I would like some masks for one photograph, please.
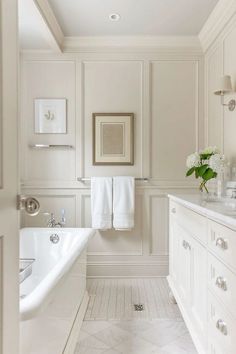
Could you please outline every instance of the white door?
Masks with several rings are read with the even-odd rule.
[[[0,0],[0,30],[1,38],[0,49],[1,53],[0,58],[0,121],[1,125],[0,138],[0,223],[0,331],[0,354],[17,354],[19,351],[18,344],[19,310],[18,312],[19,297],[18,293],[19,283],[18,279],[19,273],[18,249],[19,227],[18,213],[16,209],[16,198],[18,190],[17,149],[17,81],[18,63],[17,0]]]

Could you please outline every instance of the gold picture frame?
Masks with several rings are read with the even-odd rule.
[[[93,113],[93,165],[134,165],[134,113]]]

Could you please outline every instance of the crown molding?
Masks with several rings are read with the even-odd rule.
[[[201,30],[198,37],[202,47],[203,51],[206,52],[207,50],[215,40],[224,28],[229,22],[236,12],[236,0],[220,0],[217,4],[208,18],[208,19]]]
[[[95,36],[85,37],[79,36],[81,37],[64,37],[63,50],[64,52],[99,51],[114,51],[124,49],[125,51],[150,50],[157,49],[182,48],[196,51],[201,52],[201,47],[199,39],[197,36],[103,36],[105,37]]]
[[[35,5],[37,8],[45,25],[46,30],[47,34],[47,39],[53,51],[62,52],[63,45],[64,39],[64,35],[62,31],[55,15],[48,2],[48,0],[33,0]]]

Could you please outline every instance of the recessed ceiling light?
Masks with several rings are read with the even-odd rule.
[[[109,19],[112,21],[119,21],[120,19],[120,15],[116,13],[113,13],[109,15]]]

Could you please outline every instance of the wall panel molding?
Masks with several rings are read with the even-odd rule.
[[[147,215],[147,219],[146,221],[147,225],[148,241],[148,252],[149,256],[165,256],[169,254],[168,245],[168,199],[167,194],[162,193],[161,191],[155,190],[150,191],[146,192]],[[154,219],[153,217],[153,213],[156,212]],[[153,205],[156,199],[157,204]]]
[[[224,109],[220,102],[219,97],[215,96],[214,92],[216,89],[217,84],[220,80],[220,77],[223,76],[223,46],[218,43],[210,49],[207,53],[205,59],[205,141],[206,145],[217,145],[223,153],[224,147],[223,137],[224,125],[223,115],[224,113]]]
[[[200,121],[194,121],[195,128],[193,137],[195,148],[201,141],[202,131],[199,127],[203,120],[201,95],[203,75],[203,58],[201,50],[196,47],[140,48],[109,48],[109,49],[90,47],[88,51],[58,54],[48,53],[24,53],[21,57],[22,72],[21,127],[21,163],[22,177],[21,192],[27,195],[34,195],[41,199],[43,207],[45,201],[47,207],[59,217],[58,211],[66,204],[66,215],[68,215],[69,226],[78,227],[87,227],[91,226],[90,215],[90,183],[77,182],[77,177],[90,177],[96,175],[133,175],[137,177],[151,177],[148,183],[136,182],[137,208],[137,226],[131,233],[113,232],[100,233],[91,241],[88,251],[88,275],[93,277],[130,276],[163,276],[168,274],[168,247],[167,238],[168,226],[167,215],[168,211],[167,194],[173,192],[191,193],[197,186],[196,181],[180,176],[179,168],[174,175],[151,175],[156,158],[155,152],[152,151],[151,139],[157,139],[159,132],[153,133],[151,105],[155,99],[152,90],[152,62],[169,63],[171,67],[177,62],[183,63],[181,70],[190,65],[195,74],[191,76],[191,86],[194,85],[193,116]],[[69,105],[74,108],[70,123],[73,132],[70,137],[50,136],[49,139],[68,138],[68,144],[74,144],[73,174],[70,168],[68,155],[58,154],[55,158],[55,162],[61,161],[63,167],[52,167],[57,165],[51,158],[52,180],[50,175],[35,176],[35,159],[29,160],[29,140],[28,127],[32,122],[32,112],[28,110],[34,96],[47,97],[56,96],[65,89],[70,91]],[[136,113],[136,150],[135,165],[121,168],[93,167],[90,154],[91,144],[91,112],[120,112],[128,110]],[[24,225],[33,225],[45,226],[46,218],[41,219],[24,219]],[[64,77],[60,78],[61,72],[69,73],[68,63],[73,63],[74,75],[68,83]],[[181,158],[181,150],[178,146],[172,151],[177,160]],[[46,152],[39,168],[48,169],[44,162],[48,160],[48,152]],[[37,142],[45,143],[48,136],[36,135]],[[51,73],[59,67],[56,86]],[[163,218],[155,218],[155,213],[163,208]],[[161,136],[165,135],[164,143],[168,143],[169,135],[165,129]],[[45,76],[49,82],[45,87],[39,80]],[[171,85],[177,85],[173,77]],[[175,116],[176,107],[171,114]]]
[[[144,61],[135,59],[127,60],[124,58],[117,58],[112,60],[96,59],[83,61],[83,70],[84,74],[83,87],[84,127],[83,134],[86,138],[83,160],[83,176],[92,175],[105,175],[109,176],[112,174],[130,174],[138,177],[143,175],[143,136],[144,132],[143,128],[144,84]],[[91,158],[92,154],[92,129],[92,114],[96,112],[103,113],[116,112],[130,112],[134,113],[134,128],[135,134],[134,145],[135,161],[133,166],[113,166],[112,168],[108,166],[93,166]],[[129,99],[126,98],[129,94]]]
[[[111,230],[104,232],[97,231],[96,235],[95,235],[93,240],[91,240],[89,249],[88,250],[88,257],[95,256],[101,259],[108,256],[117,257],[122,256],[126,257],[141,256],[143,255],[143,239],[144,235],[143,228],[143,215],[142,211],[143,197],[143,191],[136,191],[136,216],[135,229],[130,231],[126,232]],[[81,192],[80,195],[80,227],[91,227],[90,204],[90,191],[86,191],[85,193]],[[104,241],[110,247],[106,250],[100,250],[104,248]],[[91,248],[95,249],[97,250],[91,250]],[[133,245],[130,242],[132,241]]]
[[[169,60],[163,61],[159,60],[151,61],[151,91],[150,95],[151,115],[151,133],[152,154],[151,159],[152,163],[151,174],[154,179],[165,182],[176,175],[176,181],[181,182],[185,182],[185,160],[188,154],[192,151],[197,151],[202,140],[200,136],[201,132],[200,127],[203,128],[203,95],[198,94],[203,88],[203,68],[202,61],[194,60],[186,60]],[[185,131],[189,132],[184,135],[185,143],[183,146],[178,139],[182,138]],[[185,82],[185,89],[177,91],[181,82]],[[175,148],[173,140],[179,148],[173,153]],[[176,122],[174,116],[182,120]],[[194,117],[191,125],[190,122],[190,117]],[[170,146],[174,147],[170,151]],[[165,172],[163,177],[163,167]],[[188,99],[185,98],[188,93]],[[190,132],[190,124],[192,130]],[[173,80],[176,85],[173,85]],[[177,168],[177,161],[179,161]]]
[[[21,151],[20,157],[21,171],[21,180],[37,184],[43,179],[44,183],[47,182],[64,183],[68,180],[76,180],[75,166],[76,156],[76,134],[75,134],[77,119],[75,119],[76,111],[75,105],[76,103],[76,60],[56,60],[55,58],[51,60],[42,59],[32,60],[22,60],[21,71],[21,90],[22,94],[21,101],[21,125],[20,123],[21,134],[20,141],[23,143],[20,145]],[[37,98],[67,98],[67,134],[34,134],[34,99]],[[30,148],[30,144],[68,144],[75,147],[69,151],[61,149],[60,150],[50,149],[46,151],[38,150]],[[67,169],[64,168],[64,161],[66,160]],[[63,80],[63,85],[60,84]],[[47,163],[47,166],[42,165]]]
[[[84,183],[76,181],[67,181],[63,182],[59,181],[44,181],[40,180],[38,181],[34,181],[24,180],[21,184],[21,188],[26,190],[29,189],[69,189],[90,190],[90,183],[88,182]],[[186,179],[181,181],[171,180],[161,180],[153,178],[150,178],[149,182],[136,182],[136,189],[151,189],[155,188],[160,189],[192,189],[197,187],[198,183],[195,181],[190,179]],[[146,178],[146,175],[142,176]]]

